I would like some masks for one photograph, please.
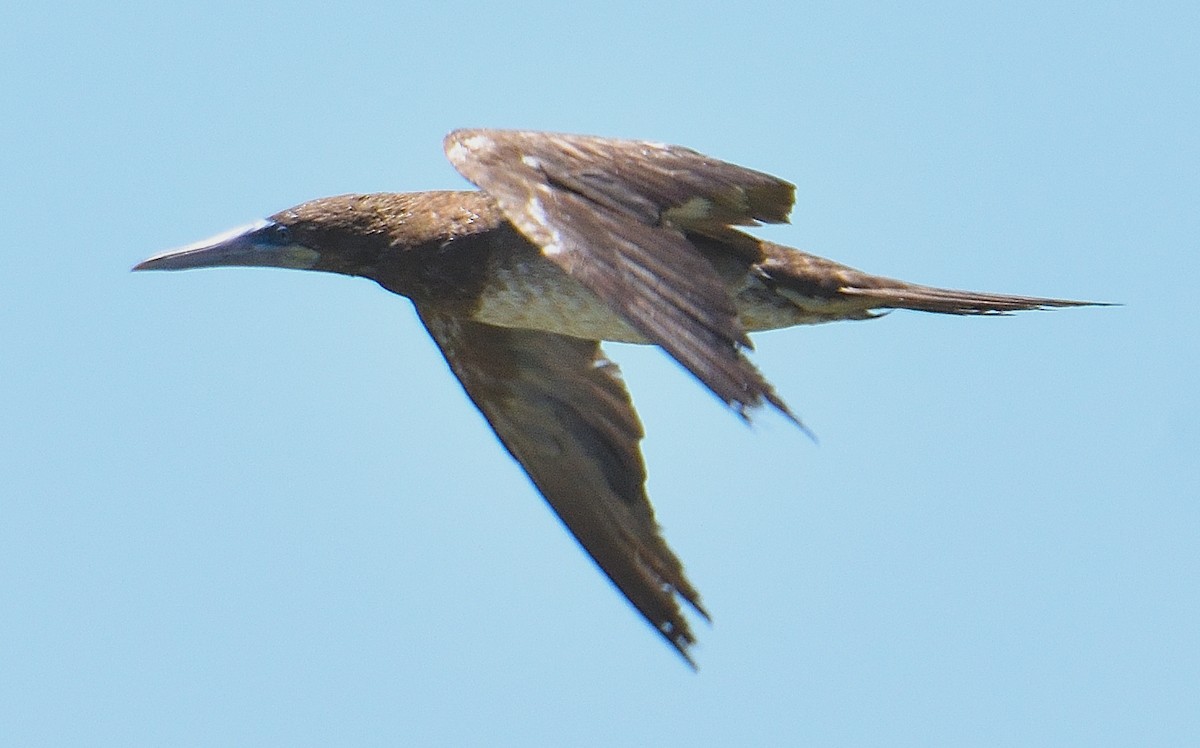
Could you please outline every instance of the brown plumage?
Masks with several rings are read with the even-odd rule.
[[[751,346],[747,332],[843,319],[865,319],[892,308],[965,315],[1075,306],[1086,302],[938,289],[875,276],[797,250],[756,239],[737,228],[786,221],[795,189],[788,182],[675,146],[548,133],[474,130],[452,132],[444,141],[449,160],[482,191],[347,195],[306,202],[239,231],[153,257],[136,266],[137,270],[249,265],[301,268],[367,277],[411,301],[467,393],[570,531],[637,610],[687,661],[695,637],[677,602],[679,597],[708,618],[680,562],[661,537],[645,489],[646,473],[639,446],[642,429],[616,365],[604,358],[600,340],[658,344],[743,418],[764,403],[797,420],[745,353]]]

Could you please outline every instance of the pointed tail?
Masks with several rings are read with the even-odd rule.
[[[1083,306],[1111,306],[1106,303],[962,291],[895,282],[895,285],[881,285],[877,287],[866,287],[844,286],[839,289],[840,294],[871,301],[874,308],[904,309],[960,315],[1008,314],[1017,311]]]

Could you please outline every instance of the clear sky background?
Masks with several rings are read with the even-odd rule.
[[[1200,271],[1200,14],[1195,3],[603,3],[86,3],[7,3],[0,12],[0,443],[0,743],[8,745],[1179,745],[1200,742],[1200,408],[1195,290]],[[131,275],[133,262],[320,195],[465,187],[441,154],[441,135],[464,125],[548,129],[672,141],[797,182],[794,221],[768,236],[870,271],[951,287],[1121,302],[1123,306],[972,320],[915,314],[759,335],[756,361],[819,437],[818,445],[770,413],[748,429],[659,351],[612,345],[649,432],[644,444],[657,515],[715,618],[699,626],[698,675],[685,667],[592,567],[472,409],[405,302],[366,281],[288,271],[239,269]]]

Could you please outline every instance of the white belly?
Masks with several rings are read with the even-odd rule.
[[[496,263],[489,269],[489,281],[483,292],[476,320],[498,326],[538,329],[581,338],[643,344],[649,342],[594,294],[552,263],[543,261]],[[751,332],[850,318],[862,318],[865,307],[858,299],[845,310],[846,302],[815,298],[793,299],[768,288],[751,275],[730,281],[729,289],[737,305],[740,319],[745,329]]]
[[[539,329],[580,338],[635,343],[648,342],[594,294],[552,263],[543,261],[510,265],[496,265],[491,268],[476,316],[478,321],[499,326]]]

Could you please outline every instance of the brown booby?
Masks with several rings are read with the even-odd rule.
[[[752,347],[747,332],[847,319],[866,319],[895,308],[971,316],[1079,305],[1087,302],[940,289],[876,276],[794,249],[757,239],[736,227],[785,222],[793,204],[794,185],[770,175],[714,159],[686,148],[649,142],[521,131],[458,130],[443,141],[448,160],[480,191],[353,194],[307,201],[253,225],[149,258],[134,270],[173,270],[220,266],[264,266],[317,270],[368,278],[410,300],[468,395],[571,533],[634,607],[687,661],[695,637],[677,599],[709,618],[681,563],[660,535],[645,489],[646,472],[639,444],[644,432],[617,367],[601,351],[602,340],[653,344],[661,347],[744,419],[757,406],[768,405],[800,423],[745,354]]]

